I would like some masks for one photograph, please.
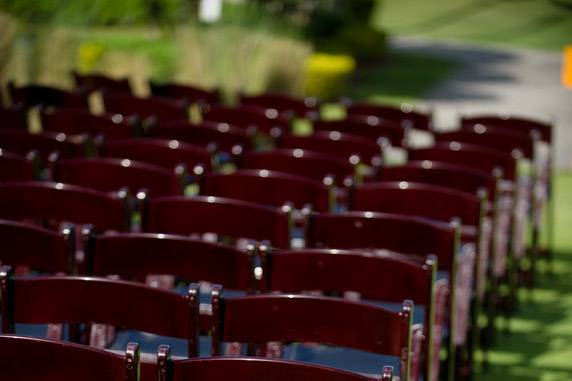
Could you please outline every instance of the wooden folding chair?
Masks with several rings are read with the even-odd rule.
[[[548,249],[541,249],[541,254],[545,255],[550,262],[554,240],[554,203],[552,199],[553,180],[552,173],[554,153],[553,136],[553,125],[542,121],[510,115],[498,115],[482,114],[462,117],[461,122],[461,127],[474,127],[477,125],[482,125],[486,127],[493,127],[532,137],[536,136],[542,143],[539,148],[538,152],[535,151],[536,168],[540,182],[540,189],[535,193],[536,199],[535,214],[534,219],[537,224],[542,220],[545,206],[548,212],[547,224]],[[544,203],[548,204],[546,207]]]
[[[297,175],[319,180],[327,184],[332,182],[338,186],[347,188],[352,186],[355,182],[356,170],[355,165],[346,160],[340,159],[334,156],[314,151],[299,149],[278,149],[270,151],[252,152],[248,152],[238,159],[238,167],[242,169],[264,169]]]
[[[348,115],[374,116],[385,119],[392,120],[408,127],[419,130],[429,131],[433,129],[432,122],[432,113],[427,111],[427,113],[416,110],[409,104],[402,104],[400,107],[388,105],[365,103],[354,103],[350,102],[344,102],[346,105],[346,111]]]
[[[263,289],[268,292],[299,293],[312,290],[331,293],[358,292],[361,298],[373,301],[400,303],[406,299],[413,300],[417,311],[421,305],[424,311],[422,320],[414,319],[422,322],[422,353],[415,353],[412,369],[412,379],[417,380],[421,372],[425,380],[436,379],[433,369],[433,357],[439,355],[433,353],[435,339],[433,335],[435,320],[435,304],[434,285],[436,280],[437,262],[436,257],[430,256],[417,258],[394,253],[388,253],[384,255],[376,255],[366,251],[331,249],[310,249],[291,251],[263,251],[267,247],[261,244],[259,251],[262,256],[263,270]]]
[[[300,381],[328,380],[333,381],[371,381],[372,378],[333,368],[292,361],[257,358],[206,358],[183,360],[172,360],[170,354],[169,346],[163,346],[158,349],[157,364],[158,381],[180,381],[192,379],[199,381],[225,381],[231,373],[236,381],[248,381],[262,379],[271,379],[275,381],[290,381],[294,379]],[[393,367],[384,366],[380,376],[375,378],[384,381],[391,381],[393,377]],[[141,381],[148,381],[144,377]]]
[[[78,380],[91,381],[139,381],[139,346],[135,343],[128,343],[124,353],[116,353],[67,342],[7,335],[0,337],[0,358],[2,358],[2,375],[6,380],[17,381],[74,381]]]
[[[376,306],[333,298],[288,294],[262,295],[228,298],[221,296],[221,288],[213,288],[212,303],[214,321],[212,329],[212,355],[219,356],[222,342],[235,342],[248,343],[255,346],[273,341],[306,343],[311,342],[351,348],[367,352],[397,357],[400,365],[400,380],[410,380],[411,344],[411,322],[413,311],[413,302],[404,300],[401,312],[393,312]],[[336,363],[341,368],[348,364]]]
[[[91,224],[98,230],[128,230],[130,225],[130,214],[126,202],[125,192],[120,192],[114,195],[67,184],[47,182],[21,182],[0,184],[0,218],[14,220],[28,220],[43,221],[49,223],[50,221],[69,222],[80,224]]]
[[[291,135],[283,137],[278,143],[278,147],[293,149],[297,148],[320,152],[333,155],[342,160],[349,160],[353,164],[362,163],[377,169],[382,163],[382,147],[378,144],[366,138],[360,136],[342,133],[338,131],[319,131],[307,136],[295,136]]]
[[[105,192],[116,192],[125,188],[135,195],[142,191],[152,197],[161,196],[171,196],[182,195],[184,181],[181,175],[172,170],[146,163],[127,159],[101,158],[63,160],[58,165],[54,175],[56,181]]]
[[[31,151],[25,155],[13,152],[0,148],[0,182],[7,182],[30,181],[39,180],[41,176],[41,166],[36,151]]]
[[[192,124],[185,120],[176,120],[172,121],[158,121],[147,128],[147,135],[153,138],[168,139],[173,139],[199,146],[206,148],[211,153],[222,152],[236,156],[240,156],[242,153],[251,149],[253,145],[253,136],[240,127],[221,122],[204,122],[200,124]]]
[[[131,138],[142,134],[140,123],[138,119],[133,117],[125,117],[120,114],[113,114],[95,115],[86,110],[66,109],[58,109],[56,110],[42,110],[40,115],[41,119],[42,131],[47,131],[59,133],[64,133],[68,135],[80,135],[85,134],[90,135],[95,138],[100,136],[107,140],[115,140]]]
[[[4,130],[0,132],[0,148],[26,155],[31,151],[37,151],[38,157],[45,162],[52,162],[59,158],[77,158],[86,156],[94,152],[90,139],[83,137],[69,137],[62,133],[54,133],[48,132],[37,134],[32,134],[25,131],[15,130]]]
[[[234,238],[244,238],[258,240],[269,240],[274,247],[283,248],[289,248],[291,244],[291,223],[290,212],[282,209],[274,208],[239,200],[210,196],[189,197],[173,197],[153,198],[148,200],[143,217],[143,231],[150,232],[187,235],[195,233],[214,233],[220,236],[228,236]]]
[[[439,280],[436,285],[436,320],[442,327],[435,331],[435,337],[440,338],[443,333],[443,326],[447,325],[449,334],[444,346],[448,353],[447,362],[441,370],[447,379],[452,380],[455,375],[455,330],[451,329],[455,325],[456,307],[455,289],[457,282],[457,256],[460,246],[460,222],[445,223],[420,217],[381,213],[369,212],[349,212],[333,214],[315,214],[311,215],[307,236],[307,247],[341,249],[367,249],[368,251],[389,250],[394,252],[423,257],[430,253],[438,258],[438,270],[447,275],[448,279]],[[434,356],[433,370],[439,370],[438,356]],[[439,344],[432,352],[437,354],[440,349]],[[434,372],[431,379],[435,379],[436,375]],[[434,342],[440,344],[440,340]]]
[[[181,166],[180,171],[195,175],[201,175],[206,171],[210,171],[212,166],[212,159],[210,154],[205,148],[176,140],[141,138],[143,139],[132,139],[109,142],[102,147],[101,152],[102,156],[127,159],[140,161],[171,169]]]
[[[241,127],[249,133],[256,132],[266,134],[273,138],[277,138],[289,132],[290,124],[289,119],[274,109],[266,109],[254,106],[239,106],[232,108],[231,107],[203,104],[201,110],[203,120],[207,121],[222,122]]]
[[[282,113],[289,113],[296,117],[303,118],[307,118],[313,120],[317,119],[319,115],[320,102],[315,98],[311,97],[297,98],[285,94],[269,93],[254,95],[240,95],[240,103],[246,105],[250,105],[267,109],[275,109]]]
[[[3,247],[0,257],[0,264],[11,266],[16,269],[23,268],[50,274],[61,273],[74,273],[75,251],[74,226],[70,224],[63,225],[58,232],[20,222],[5,220],[0,220],[0,241]]]
[[[158,97],[140,98],[124,94],[110,94],[104,93],[103,96],[105,111],[112,113],[118,113],[127,116],[136,115],[144,119],[149,118],[152,120],[159,119],[171,120],[174,119],[188,119],[188,105],[186,102],[165,98]]]
[[[464,244],[459,252],[459,282],[456,292],[458,311],[456,343],[459,352],[466,352],[457,364],[463,372],[471,372],[474,351],[480,332],[477,320],[482,306],[484,294],[478,292],[486,289],[488,259],[490,246],[484,242],[482,226],[487,209],[487,196],[470,194],[443,187],[402,181],[403,182],[384,182],[368,183],[358,187],[354,191],[351,209],[355,210],[414,215],[445,222],[459,219],[462,223],[462,240]],[[494,325],[494,315],[489,314],[489,324]],[[486,244],[485,251],[479,246]]]
[[[35,324],[58,323],[70,325],[70,338],[81,343],[88,343],[84,330],[77,325],[103,324],[186,340],[188,357],[198,356],[198,319],[199,305],[197,285],[191,285],[186,295],[150,287],[139,283],[103,278],[54,276],[26,278],[15,278],[10,268],[5,266],[0,269],[0,291],[2,298],[2,333],[14,333],[16,324]],[[90,343],[99,346],[103,343]]]
[[[329,211],[331,207],[331,190],[329,186],[312,179],[280,172],[263,169],[261,170],[240,170],[230,174],[209,173],[202,178],[200,195],[232,198],[260,204],[281,207],[288,204],[292,205],[297,209],[307,208],[322,212]]]
[[[345,118],[347,119],[326,121],[322,120],[314,121],[313,126],[314,131],[338,131],[344,133],[356,135],[364,137],[376,142],[383,146],[391,145],[397,147],[404,147],[407,143],[407,138],[408,127],[405,127],[392,120],[387,120],[373,116],[364,116],[356,115]]]

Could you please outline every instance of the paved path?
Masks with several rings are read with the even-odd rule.
[[[572,89],[566,89],[561,83],[562,53],[557,53],[525,49],[486,47],[455,42],[438,42],[414,38],[396,38],[393,43],[397,49],[448,58],[460,62],[459,68],[445,81],[427,93],[423,104],[434,106],[437,126],[454,126],[459,114],[466,114],[482,112],[509,113],[532,117],[544,120],[554,120],[556,127],[555,135],[556,147],[556,166],[563,168],[570,168],[572,164]]]

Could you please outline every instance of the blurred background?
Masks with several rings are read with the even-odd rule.
[[[263,0],[0,0],[0,82],[14,81],[19,85],[34,83],[66,88],[73,87],[71,71],[102,73],[114,77],[128,77],[136,95],[149,95],[148,81],[175,82],[209,88],[219,88],[226,103],[235,103],[238,93],[280,92],[298,96],[312,95],[334,103],[342,97],[394,104],[411,103],[420,108],[433,109],[438,128],[454,127],[460,115],[482,112],[512,113],[555,123],[555,165],[561,169],[571,169],[572,159],[572,0]],[[572,380],[572,282],[569,276],[572,266],[569,255],[558,262],[560,267],[550,284],[541,284],[530,301],[513,321],[511,337],[501,337],[491,357],[491,370],[478,373],[477,380]],[[556,231],[558,247],[562,252],[572,253],[572,239],[569,231],[572,220],[572,175],[568,172],[559,172],[556,192],[559,206]]]
[[[429,1],[401,0],[218,0],[210,1],[188,0],[0,0],[0,78],[21,84],[35,83],[71,88],[70,71],[98,72],[117,77],[129,77],[137,95],[148,94],[147,80],[171,81],[221,89],[227,102],[233,103],[237,93],[281,92],[296,95],[315,95],[327,100],[334,100],[341,96],[390,103],[410,102],[436,108],[437,125],[452,125],[458,113],[482,110],[527,113],[534,117],[560,119],[563,124],[572,124],[570,91],[564,86],[563,48],[572,42],[572,0],[437,0]],[[564,142],[556,162],[560,166],[570,166],[572,138],[561,134]],[[540,85],[551,92],[544,97],[534,96]],[[522,86],[532,89],[523,95]],[[538,106],[539,98],[546,100]]]

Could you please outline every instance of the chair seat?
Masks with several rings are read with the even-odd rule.
[[[366,374],[379,374],[379,370],[385,366],[394,366],[395,373],[399,373],[400,362],[398,357],[380,355],[348,348],[335,347],[315,344],[298,343],[285,346],[284,351],[284,358],[290,360],[294,360],[329,366],[359,373]]]
[[[132,330],[126,330],[117,332],[115,340],[106,348],[115,351],[125,347],[126,344],[130,342],[139,342],[141,353],[156,353],[159,345],[165,344],[171,346],[171,352],[173,356],[185,358],[188,357],[188,349],[187,340],[178,338],[168,337]],[[211,350],[211,341],[209,337],[204,336],[200,336],[199,341],[199,356],[202,357],[210,356]]]

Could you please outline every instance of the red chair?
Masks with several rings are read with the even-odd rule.
[[[145,98],[140,98],[124,94],[110,94],[104,93],[103,98],[106,111],[112,113],[118,113],[127,116],[136,115],[142,118],[163,119],[167,120],[178,119],[188,119],[188,103],[166,98],[155,97]]]
[[[201,107],[202,116],[204,121],[222,122],[241,127],[249,132],[253,131],[260,132],[269,135],[274,138],[280,137],[289,131],[289,126],[290,122],[287,117],[281,114],[275,109],[266,109],[253,106],[240,106],[235,108],[204,104]]]
[[[129,343],[124,352],[120,354],[66,342],[15,336],[0,336],[0,358],[2,358],[2,376],[5,380],[18,381],[33,381],[37,380],[48,381],[135,381],[139,380],[139,346],[135,343]]]
[[[45,110],[40,114],[41,118],[42,130],[45,131],[64,133],[68,135],[78,135],[87,134],[95,137],[102,136],[107,140],[127,139],[141,134],[140,122],[135,118],[126,118],[119,114],[115,114],[95,115],[85,110],[78,110],[58,109],[56,110]]]
[[[343,249],[365,249],[369,251],[388,250],[399,253],[424,257],[430,252],[438,258],[438,270],[447,273],[449,278],[447,282],[440,281],[437,289],[436,310],[440,324],[448,326],[449,335],[445,345],[448,355],[445,373],[449,379],[454,376],[455,366],[455,332],[452,328],[456,309],[455,291],[457,274],[457,255],[460,245],[460,225],[457,221],[448,224],[415,216],[398,215],[372,212],[349,212],[334,214],[311,214],[307,235],[307,247]],[[437,353],[441,347],[433,348],[433,353]],[[433,364],[433,369],[439,369],[438,364]],[[440,337],[440,333],[435,332],[435,337]],[[435,379],[435,375],[430,379]]]
[[[209,173],[202,178],[200,193],[202,195],[232,198],[255,203],[280,207],[289,203],[299,210],[308,206],[312,209],[322,212],[330,211],[330,189],[325,184],[303,177],[280,172],[270,171],[264,170],[240,170],[230,174]]]
[[[14,220],[36,220],[68,222],[83,224],[93,224],[97,230],[128,230],[130,223],[130,218],[125,201],[125,194],[112,195],[68,184],[45,182],[24,182],[0,184],[0,218]]]
[[[374,181],[395,182],[404,181],[418,183],[422,183],[446,187],[473,194],[477,194],[482,189],[486,190],[490,199],[493,204],[496,196],[498,178],[494,177],[491,173],[465,166],[461,163],[455,164],[443,162],[427,160],[421,161],[411,161],[404,165],[383,167],[378,172]]]
[[[39,157],[46,162],[54,162],[58,157],[65,158],[71,158],[84,157],[92,152],[93,150],[90,140],[83,137],[69,137],[62,133],[51,133],[31,134],[25,131],[8,130],[0,131],[0,148],[26,155],[31,151],[37,151]]]
[[[220,347],[222,342],[237,342],[258,345],[273,341],[302,343],[307,342],[335,345],[399,358],[401,380],[410,380],[410,351],[411,339],[410,335],[413,306],[412,301],[404,301],[401,312],[393,312],[371,305],[346,301],[334,298],[284,294],[274,295],[261,295],[230,298],[220,297],[220,289],[213,289],[212,305],[214,322],[212,329],[212,356],[220,356]]]
[[[147,232],[168,233],[186,235],[194,233],[215,233],[219,235],[237,238],[248,238],[258,240],[269,240],[275,248],[290,248],[290,217],[288,212],[278,209],[242,201],[211,196],[205,197],[170,197],[150,199],[147,204],[147,208],[143,216],[143,230]]]
[[[458,142],[443,142],[429,148],[424,148],[409,150],[408,155],[409,160],[416,161],[428,160],[436,162],[444,162],[454,164],[460,164],[471,168],[488,172],[507,180],[514,181],[516,177],[516,166],[515,159],[509,154],[497,150],[484,147],[477,145]]]
[[[356,171],[355,165],[346,160],[340,159],[332,155],[325,154],[308,150],[298,149],[277,149],[272,151],[248,152],[241,157],[238,162],[238,167],[242,169],[265,169],[273,171],[283,172],[315,179],[321,179],[327,183],[333,182],[340,187],[348,187],[353,185]]]
[[[473,128],[464,129],[451,132],[447,132],[435,134],[435,138],[436,142],[458,142],[477,145],[514,155],[518,150],[522,156],[528,159],[534,160],[534,142],[532,138],[516,133],[502,130],[492,127],[487,127],[478,125]]]
[[[531,263],[530,270],[523,273],[527,280],[530,287],[534,282],[536,258],[538,254],[540,233],[542,226],[542,219],[540,211],[543,207],[543,199],[536,197],[539,195],[538,188],[541,184],[533,171],[532,176],[524,175],[519,176],[514,182],[514,225],[512,241],[512,247],[513,255],[518,261],[528,254]],[[517,159],[523,157],[535,163],[535,142],[534,138],[488,126],[476,125],[472,128],[436,135],[436,140],[443,142],[447,141],[462,142],[493,148],[511,155]],[[526,253],[527,240],[527,231],[529,223],[532,227],[532,234],[530,246],[531,250]]]
[[[55,180],[65,183],[105,192],[116,192],[126,187],[133,194],[143,191],[153,197],[183,195],[183,179],[174,171],[146,163],[124,159],[100,158],[67,160],[59,163],[55,176]]]
[[[291,113],[293,116],[301,118],[306,118],[314,120],[318,118],[320,105],[318,100],[312,97],[298,98],[283,94],[270,94],[253,95],[240,95],[240,103],[244,105],[249,105],[269,109],[275,109],[282,113]]]
[[[67,225],[62,227],[59,232],[56,232],[32,225],[19,222],[4,220],[0,220],[0,242],[2,242],[3,249],[0,255],[0,264],[9,265],[15,268],[22,266],[38,271],[48,273],[70,273],[73,269],[75,249],[74,233],[74,229],[73,225]]]
[[[401,107],[377,104],[359,103],[350,103],[346,105],[346,111],[348,115],[374,116],[385,119],[394,121],[408,127],[420,130],[424,130],[428,131],[433,129],[432,122],[432,113],[426,113],[417,111],[409,104],[402,104]]]
[[[423,359],[417,359],[417,364],[424,369],[412,369],[412,378],[417,379],[417,371],[422,371],[426,380],[433,374],[433,327],[435,316],[435,305],[434,284],[436,279],[437,261],[435,257],[415,258],[394,253],[383,255],[374,255],[364,251],[329,249],[305,249],[307,250],[263,252],[265,290],[270,292],[297,293],[312,290],[340,293],[346,291],[359,292],[362,299],[399,303],[406,299],[412,300],[416,306],[424,306],[423,335]]]
[[[35,324],[56,323],[76,325],[81,323],[94,324],[104,324],[176,338],[186,339],[189,357],[197,356],[198,352],[198,318],[199,306],[197,285],[190,285],[186,296],[175,293],[146,286],[138,283],[102,278],[50,276],[51,277],[15,278],[8,266],[0,268],[0,291],[2,298],[2,333],[13,333],[15,324]],[[79,342],[88,341],[79,336]]]
[[[354,190],[353,201],[351,205],[351,210],[372,211],[420,216],[446,222],[458,217],[464,225],[479,228],[482,210],[479,198],[475,195],[443,187],[419,183],[399,182],[381,182],[372,182],[361,185]]]
[[[40,171],[40,164],[35,151],[31,151],[25,156],[20,154],[8,151],[4,149],[0,148],[0,182],[32,181],[40,179],[41,174]]]
[[[397,147],[404,147],[407,143],[406,139],[408,128],[402,126],[395,121],[382,119],[375,116],[350,116],[345,119],[341,120],[324,121],[322,120],[314,121],[313,126],[314,131],[337,131],[364,137],[376,142],[383,146],[390,144]],[[378,139],[385,139],[387,143]]]
[[[333,381],[372,381],[373,378],[342,370],[299,362],[272,359],[254,358],[204,358],[172,361],[168,346],[161,346],[158,353],[158,372],[160,381],[182,381],[186,380],[209,381],[220,381],[227,380],[230,374],[235,381],[247,381],[269,379],[275,381],[289,381],[293,380],[302,381],[328,380]],[[393,368],[384,366],[380,377],[374,378],[383,381],[391,381],[393,377]]]
[[[104,145],[101,150],[101,154],[106,157],[125,158],[144,162],[171,169],[181,165],[190,173],[199,175],[206,171],[210,171],[211,167],[211,155],[207,150],[201,147],[175,140],[153,139],[143,138],[141,139],[132,139],[110,142]]]
[[[188,103],[205,103],[216,104],[220,103],[220,94],[218,90],[208,90],[194,86],[170,83],[160,84],[150,82],[151,93],[155,96],[170,98],[184,101]]]
[[[8,91],[11,99],[12,105],[28,108],[35,106],[48,106],[62,108],[72,108],[89,109],[88,99],[83,95],[47,86],[35,85],[30,85],[18,87],[12,82],[8,82]]]
[[[229,246],[177,235],[146,233],[132,233],[126,234],[108,233],[100,236],[92,235],[88,247],[87,256],[92,268],[92,275],[98,276],[117,275],[124,279],[142,282],[149,274],[160,274],[173,275],[188,281],[206,281],[225,285],[226,289],[251,291],[255,289],[253,274],[254,253],[242,251]]]
[[[28,128],[27,114],[25,109],[22,107],[4,107],[0,105],[0,130],[7,129],[16,129],[27,130]]]
[[[98,276],[114,275],[124,279],[147,283],[151,285],[169,289],[175,287],[175,281],[196,282],[201,281],[222,284],[229,289],[249,293],[255,292],[256,287],[253,270],[255,246],[249,244],[244,251],[229,246],[176,235],[144,233],[132,233],[130,234],[106,234],[99,236],[91,235],[86,248],[88,273]],[[210,309],[201,310],[200,323],[202,331],[207,332],[210,328],[211,322]]]
[[[376,167],[380,166],[382,162],[382,147],[378,144],[366,138],[359,136],[341,133],[337,131],[320,131],[308,136],[295,136],[291,135],[283,137],[278,143],[278,147],[293,149],[297,148],[320,152],[332,155],[343,160],[349,160],[354,164],[362,163]]]
[[[192,124],[185,120],[174,120],[172,121],[158,121],[152,125],[147,129],[147,133],[151,138],[169,139],[173,139],[207,148],[211,152],[221,151],[237,156],[251,149],[253,144],[253,136],[242,129],[242,128],[224,123],[210,122],[206,122],[196,125]]]
[[[105,75],[93,73],[85,74],[81,74],[74,71],[72,73],[78,92],[87,94],[96,91],[101,91],[108,93],[131,94],[131,87],[127,78],[115,79]]]
[[[479,125],[521,134],[528,137],[535,137],[540,139],[544,143],[548,145],[548,149],[544,153],[540,151],[536,159],[539,180],[544,188],[537,192],[536,203],[534,210],[535,216],[533,217],[536,224],[539,224],[544,212],[545,203],[549,203],[548,210],[548,225],[547,223],[548,248],[540,252],[550,260],[552,256],[552,249],[554,246],[554,201],[550,202],[553,185],[552,184],[552,172],[554,151],[553,142],[553,128],[552,124],[530,119],[513,116],[503,116],[483,114],[469,117],[464,117],[460,120],[462,128],[471,127],[475,127]]]
[[[530,136],[531,133],[538,133],[541,139],[548,143],[552,143],[552,132],[553,126],[551,124],[536,120],[514,116],[505,116],[482,114],[483,115],[465,116],[461,118],[461,127],[473,127],[478,124],[486,126],[495,127],[508,130],[515,132],[523,132]]]

